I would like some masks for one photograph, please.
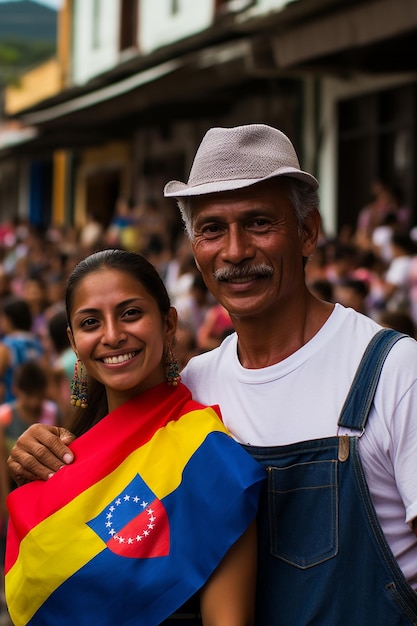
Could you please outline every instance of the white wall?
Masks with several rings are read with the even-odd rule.
[[[202,31],[211,26],[213,20],[214,0],[178,0],[179,6],[178,13],[171,14],[172,0],[142,0],[140,4],[140,11],[139,24],[140,30],[139,35],[140,49],[142,53],[148,53],[157,48],[174,42]]]
[[[72,79],[74,84],[83,84],[93,77],[106,71],[118,64],[119,60],[119,31],[120,15],[119,0],[99,0],[99,18],[95,27],[98,34],[98,45],[94,47],[93,42],[94,0],[74,0],[73,25],[73,58]]]
[[[177,13],[172,14],[172,0],[142,0],[140,4],[140,29],[139,36],[141,53],[148,53],[160,47],[193,35],[202,31],[212,26],[214,17],[214,8],[215,0],[178,0],[179,9]],[[255,5],[242,13],[243,20],[245,13],[249,17],[279,10],[295,0],[257,0]],[[245,2],[237,0],[231,3],[231,11],[238,11],[239,7],[244,7]]]

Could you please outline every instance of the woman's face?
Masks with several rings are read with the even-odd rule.
[[[164,352],[174,337],[177,317],[175,309],[171,308],[167,318],[163,319],[156,301],[140,283],[131,275],[122,271],[103,268],[86,276],[74,289],[72,307],[69,313],[72,332],[69,331],[70,342],[77,356],[84,364],[90,376],[102,383],[106,389],[109,411],[113,410],[131,398],[165,380]]]

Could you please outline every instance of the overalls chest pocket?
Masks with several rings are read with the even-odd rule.
[[[268,508],[271,552],[276,557],[301,569],[306,569],[335,557],[338,551],[338,485],[337,481],[338,459],[328,459],[300,463],[281,467],[268,467]]]

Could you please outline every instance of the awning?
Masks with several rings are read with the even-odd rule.
[[[280,68],[288,68],[326,56],[367,46],[406,34],[417,27],[417,0],[376,0],[366,4],[338,11],[333,14],[313,21],[307,24],[289,28],[273,38],[273,45],[275,61]]]
[[[50,120],[60,118],[72,113],[94,106],[102,102],[119,97],[151,82],[156,81],[180,68],[182,64],[180,60],[172,60],[138,73],[126,79],[67,101],[40,111],[31,113],[21,117],[22,121],[29,125],[34,125],[41,124]]]
[[[32,140],[37,137],[38,133],[36,129],[29,127],[25,127],[12,130],[0,129],[0,151],[4,149],[14,147]]]
[[[204,48],[164,62],[107,85],[91,86],[89,91],[74,95],[70,89],[66,100],[60,93],[60,99],[41,109],[24,111],[19,116],[20,122],[28,128],[36,129],[35,133],[20,137],[19,145],[12,146],[9,142],[0,147],[0,159],[8,156],[14,149],[14,153],[44,152],[59,148],[77,148],[87,145],[93,145],[115,137],[131,137],[133,128],[154,123],[165,124],[169,116],[178,118],[201,114],[205,107],[212,113],[220,107],[224,108],[225,91],[232,94],[235,86],[253,76],[252,41],[249,37]]]

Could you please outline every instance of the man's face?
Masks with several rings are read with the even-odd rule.
[[[303,257],[312,253],[316,240],[304,231],[300,233],[295,213],[287,193],[285,181],[274,179],[236,192],[219,193],[198,197],[192,201],[194,228],[193,250],[197,264],[208,287],[218,301],[222,303],[232,316],[243,317],[258,315],[289,302],[304,290]]]

